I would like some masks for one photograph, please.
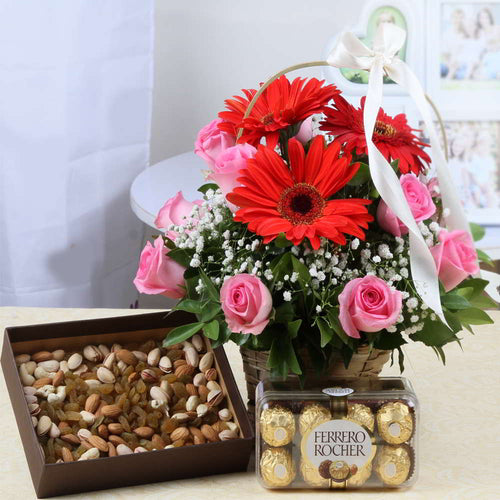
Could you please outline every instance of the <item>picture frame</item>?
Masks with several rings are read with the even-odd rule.
[[[428,93],[434,98],[445,120],[498,120],[500,112],[500,0],[427,0],[426,15],[428,25],[426,43],[426,85]]]

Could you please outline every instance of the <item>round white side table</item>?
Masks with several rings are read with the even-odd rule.
[[[158,212],[165,202],[181,190],[186,199],[190,201],[203,197],[197,190],[204,182],[202,170],[207,168],[206,163],[199,157],[192,152],[187,152],[162,161],[146,169],[135,178],[130,189],[130,198],[131,208],[138,218],[149,226],[156,229],[154,221]]]

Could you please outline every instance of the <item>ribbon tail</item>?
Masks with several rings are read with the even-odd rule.
[[[461,202],[457,192],[453,178],[447,164],[433,121],[433,114],[420,83],[416,76],[406,63],[400,60],[395,60],[387,70],[390,77],[392,79],[408,92],[416,104],[424,121],[430,139],[430,143],[433,151],[434,162],[444,208],[449,209],[449,216],[445,217],[446,221],[446,226],[452,230],[462,230],[470,233],[470,228]]]
[[[382,103],[383,87],[383,61],[381,57],[375,57],[370,71],[369,82],[364,111],[364,118],[365,136],[369,157],[369,167],[371,176],[375,186],[382,198],[398,217],[409,229],[410,261],[412,276],[417,292],[425,303],[437,314],[443,323],[447,325],[442,308],[440,297],[439,283],[435,263],[431,253],[415,221],[403,192],[398,178],[392,167],[374,144],[372,139],[378,113]]]

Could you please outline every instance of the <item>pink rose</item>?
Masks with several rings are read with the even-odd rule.
[[[195,143],[195,153],[205,160],[211,168],[212,167],[220,154],[225,150],[235,144],[235,137],[219,129],[217,125],[224,120],[219,119],[215,119],[199,131]]]
[[[432,199],[432,197],[427,186],[418,179],[415,175],[410,173],[401,176],[400,181],[403,192],[416,222],[420,222],[428,219],[433,216],[436,211],[436,207]],[[393,235],[399,237],[408,233],[408,228],[398,219],[394,213],[382,199],[379,203],[377,211],[377,220],[382,229]]]
[[[195,200],[194,202],[190,202],[185,199],[181,191],[179,191],[175,196],[166,201],[163,207],[160,209],[154,222],[156,226],[161,229],[165,229],[171,225],[183,225],[194,220],[190,217],[193,207],[196,205],[201,206],[203,200]],[[173,231],[167,231],[166,235],[174,242],[178,234]]]
[[[246,143],[242,144],[238,144],[227,149],[220,154],[213,167],[212,172],[208,177],[218,185],[224,196],[232,192],[234,188],[241,184],[236,179],[241,176],[240,171],[245,168],[247,164],[247,160],[254,157],[256,153],[256,148],[249,144]],[[234,212],[238,208],[228,202],[230,209]]]
[[[437,177],[432,177],[427,183],[427,187],[430,193],[433,198],[439,198],[440,196],[440,192],[439,183]]]
[[[479,272],[479,267],[477,259],[477,254],[471,237],[469,233],[465,231],[457,230],[449,232],[443,229],[439,233],[438,239],[441,242],[430,249],[435,261],[439,277],[446,291],[449,291],[454,288],[470,275],[473,275]]]
[[[297,134],[295,136],[296,139],[304,145],[305,145],[313,138],[314,134],[313,127],[312,129],[313,123],[313,115],[305,119],[302,123]]]
[[[369,332],[379,331],[395,324],[402,308],[402,296],[401,292],[394,290],[383,280],[375,276],[370,275],[355,279],[349,282],[339,296],[340,313],[339,318],[342,326],[347,335],[354,338],[360,338],[360,331]]]
[[[268,318],[272,309],[272,297],[269,291],[259,278],[253,275],[247,274],[240,274],[227,279],[224,283],[220,292],[220,298],[226,321],[231,331],[235,333],[241,333],[257,335],[261,333],[269,322]]]
[[[182,298],[185,294],[185,290],[181,287],[184,285],[184,274],[185,268],[167,256],[169,249],[164,246],[163,238],[160,235],[154,242],[154,246],[148,241],[141,254],[137,273],[133,282],[139,292],[146,294],[159,294],[176,299]]]

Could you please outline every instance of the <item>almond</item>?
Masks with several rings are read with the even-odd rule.
[[[73,434],[63,434],[65,435],[61,435],[60,439],[74,445],[80,445],[81,443],[79,438]]]
[[[85,406],[85,410],[91,413],[95,413],[100,405],[100,401],[101,399],[99,394],[96,393],[91,395],[86,399]]]
[[[138,361],[136,356],[130,351],[125,349],[121,349],[116,352],[116,354],[117,358],[121,361],[122,361],[128,365],[136,365]]]
[[[163,440],[159,434],[154,434],[151,439],[151,440],[153,447],[159,450],[164,448],[166,445],[164,440]]]
[[[192,376],[194,372],[195,368],[189,364],[185,364],[178,367],[175,371],[175,375],[179,378],[185,375],[190,376]]]
[[[180,366],[186,365],[188,364],[186,360],[184,359],[176,359],[178,360],[174,361],[173,366],[174,369],[178,368]]]
[[[39,363],[45,361],[52,360],[54,355],[50,352],[46,351],[39,351],[31,356],[31,359],[37,363]]]
[[[120,437],[121,436],[114,435],[110,435],[108,439],[116,448],[117,446],[117,451],[120,444],[127,445],[127,442]]]
[[[144,427],[139,427],[133,430],[134,433],[140,437],[144,439],[148,439],[151,438],[154,433],[154,431],[151,427],[143,426]]]
[[[208,388],[204,385],[202,385],[198,387],[198,391],[201,402],[206,402],[207,400],[208,395],[210,392]]]
[[[74,460],[73,456],[71,452],[68,448],[64,447],[63,446],[61,450],[63,461],[66,462],[73,462]]]
[[[138,372],[132,372],[128,377],[128,383],[130,384],[136,381],[140,378],[140,376]]]
[[[205,438],[209,441],[214,442],[219,440],[218,434],[216,432],[210,425],[204,424],[200,429]]]
[[[124,431],[123,427],[121,423],[110,423],[107,428],[108,428],[109,433],[117,435],[122,434]]]
[[[54,385],[56,387],[60,385],[61,385],[64,380],[64,374],[63,370],[59,370],[55,375],[52,380],[52,385]]]
[[[184,440],[188,438],[190,434],[189,430],[185,427],[177,427],[170,435],[170,439],[174,442],[180,440]]]
[[[217,379],[218,373],[217,375],[217,370],[214,368],[210,368],[204,372],[205,377],[207,381],[213,381]]]
[[[96,435],[92,435],[88,440],[89,443],[99,450],[103,452],[107,452],[108,450],[108,445],[106,441],[100,437]]]
[[[194,444],[203,444],[207,441],[201,430],[196,427],[189,427],[190,432],[193,437]]]
[[[190,396],[198,396],[198,391],[195,385],[193,384],[186,384],[186,390]]]
[[[106,439],[109,437],[109,432],[108,427],[104,424],[100,424],[97,429],[98,434],[101,438]]]
[[[28,354],[22,354],[15,356],[15,361],[17,365],[21,365],[22,364],[27,363],[31,360],[31,356]]]
[[[36,380],[32,385],[32,386],[38,389],[46,385],[52,385],[52,378],[46,377]]]
[[[122,409],[117,405],[114,404],[110,405],[106,405],[101,408],[102,415],[106,417],[115,418],[119,416],[122,412]]]
[[[117,453],[116,448],[113,444],[109,442],[108,445],[108,457],[117,456]]]
[[[217,433],[219,433],[224,430],[227,430],[228,428],[225,422],[219,420],[213,424],[212,427]]]

